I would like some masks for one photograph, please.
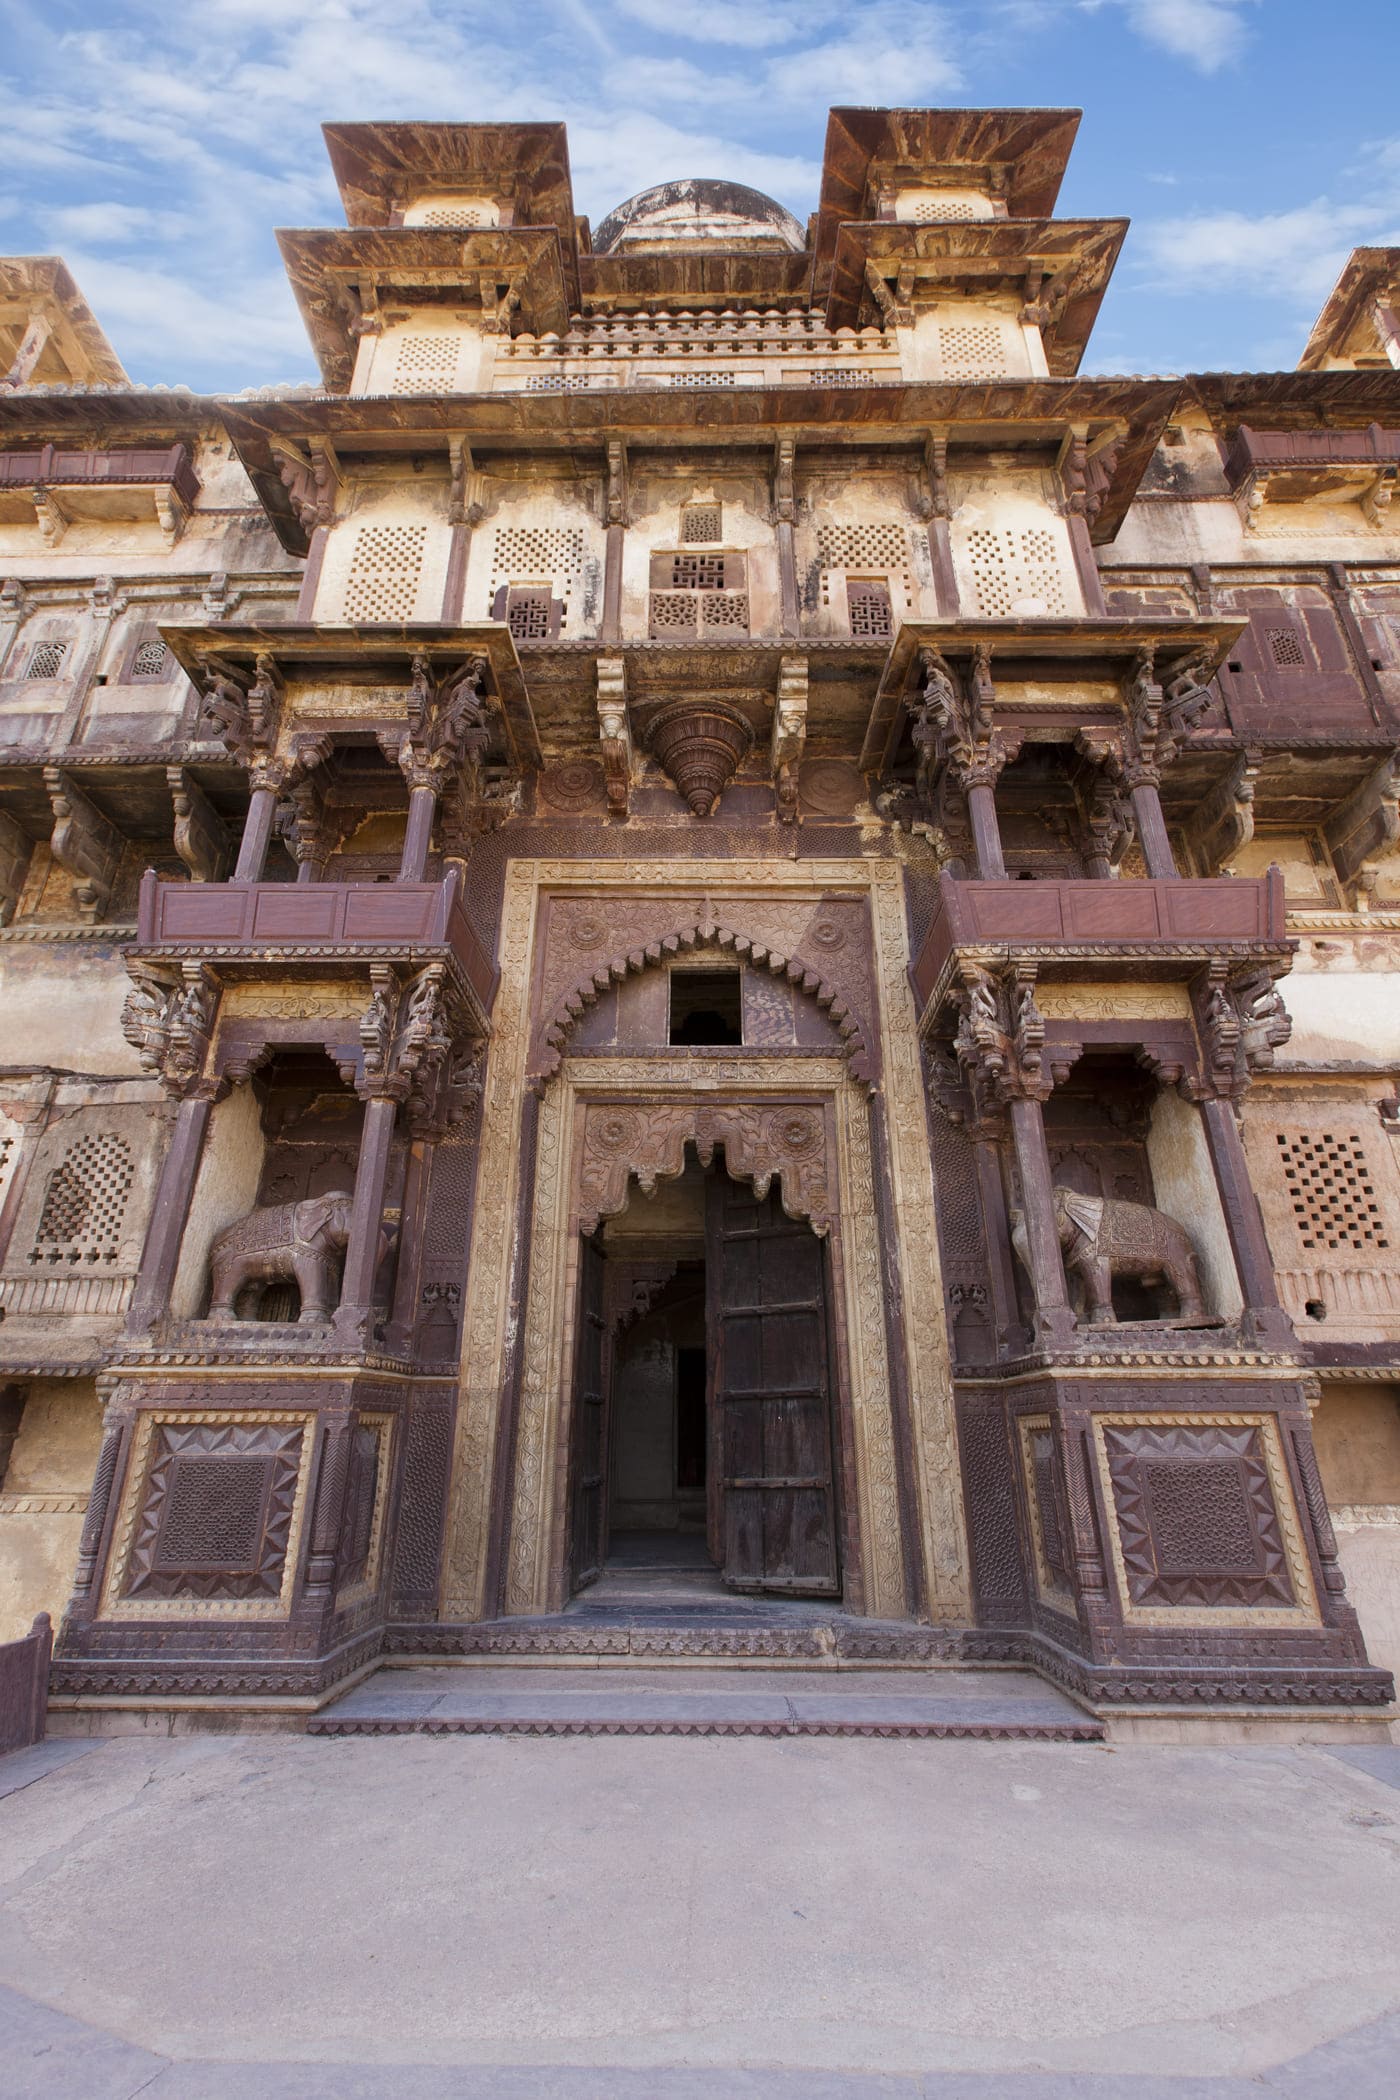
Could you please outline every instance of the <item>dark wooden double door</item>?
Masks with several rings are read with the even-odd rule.
[[[715,1168],[707,1179],[706,1274],[708,1491],[710,1548],[728,1586],[741,1591],[823,1596],[840,1594],[839,1522],[833,1440],[833,1377],[825,1247],[807,1225],[784,1215],[775,1189],[762,1199]],[[596,1578],[607,1555],[611,1352],[605,1313],[605,1255],[597,1236],[582,1243],[574,1406],[571,1562],[575,1590]]]

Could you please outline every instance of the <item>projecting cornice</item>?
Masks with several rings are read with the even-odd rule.
[[[973,450],[1058,446],[1071,429],[1081,432],[1096,455],[1094,541],[1113,539],[1179,396],[1177,381],[1115,379],[997,380],[961,385],[879,381],[866,386],[741,387],[707,390],[633,388],[553,395],[518,392],[448,396],[310,396],[227,405],[225,419],[231,440],[285,546],[305,553],[307,536],[292,508],[277,460],[314,439],[329,439],[340,453],[421,453],[466,441],[478,462],[493,453],[598,453],[600,461],[610,439],[639,446],[767,449],[781,436],[804,448],[909,448],[921,454],[932,432]]]
[[[358,340],[393,304],[479,309],[493,328],[504,311],[533,335],[566,330],[570,311],[560,239],[552,227],[474,230],[396,227],[346,231],[282,230],[277,235],[287,272],[328,388],[349,389]]]
[[[465,191],[492,197],[507,205],[514,226],[554,227],[572,240],[575,221],[565,126],[561,123],[476,124],[367,122],[323,125],[323,134],[349,224],[353,227],[385,227],[393,224],[409,202],[438,193]]]
[[[837,107],[829,112],[815,244],[819,270],[829,266],[843,222],[877,218],[877,195],[885,180],[962,182],[1000,197],[1010,217],[1039,218],[1052,212],[1081,117],[1079,110],[892,109]]]
[[[947,292],[1010,292],[1023,300],[1026,316],[1040,326],[1050,370],[1058,377],[1072,376],[1077,369],[1128,228],[1127,220],[992,220],[931,224],[852,222],[840,228],[826,309],[828,327],[857,327],[879,322],[880,314],[868,280],[871,271],[891,286],[900,307]]]

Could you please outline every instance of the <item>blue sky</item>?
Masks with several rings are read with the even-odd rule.
[[[343,223],[318,128],[323,119],[563,119],[568,123],[576,203],[594,219],[634,190],[677,175],[729,176],[774,193],[803,219],[815,204],[826,109],[831,103],[1077,105],[1086,113],[1059,208],[1068,215],[1128,215],[1134,224],[1085,366],[1103,372],[1291,367],[1346,251],[1360,243],[1400,242],[1400,124],[1395,97],[1400,7],[1382,0],[945,0],[610,0],[217,0],[0,3],[0,253],[61,252],[135,379],[223,390],[311,378],[314,369],[271,236],[274,226]]]

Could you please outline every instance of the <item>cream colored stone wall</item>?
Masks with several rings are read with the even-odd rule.
[[[130,986],[116,946],[108,941],[39,941],[0,932],[0,1010],[4,1015],[4,1063],[12,1068],[47,1068],[124,1077],[139,1076],[139,1060],[120,1030],[121,1007]]]
[[[251,1084],[236,1087],[212,1112],[171,1299],[171,1312],[177,1318],[194,1318],[203,1310],[207,1294],[209,1249],[217,1233],[253,1208],[256,1198],[265,1150],[259,1106]]]
[[[1082,616],[1085,609],[1065,521],[1055,512],[1049,474],[989,470],[983,474],[950,476],[953,510],[950,528],[961,610],[968,617]]]
[[[482,384],[483,341],[480,310],[460,311],[435,307],[417,310],[376,333],[362,337],[351,392],[357,395],[435,395],[476,392]]]
[[[892,621],[934,618],[938,612],[926,529],[910,510],[908,477],[868,471],[841,473],[822,471],[802,476],[795,542],[804,634],[838,636],[850,632],[848,584],[851,579],[883,580],[890,593]]]
[[[71,1590],[74,1566],[101,1436],[101,1413],[91,1380],[36,1379],[29,1384],[18,1434],[0,1492],[0,1642],[26,1634],[36,1613],[47,1610],[56,1628]]]
[[[983,297],[919,304],[912,331],[900,330],[907,358],[905,377],[937,383],[971,383],[989,378],[1042,376],[1044,359],[1033,360],[1032,348],[1039,352],[1039,330],[1030,330],[1020,321],[1017,301]]]
[[[1184,1226],[1194,1246],[1207,1310],[1225,1319],[1236,1319],[1243,1306],[1243,1298],[1199,1110],[1170,1089],[1162,1089],[1153,1103],[1147,1143],[1157,1206]]]
[[[523,475],[516,479],[494,478],[488,483],[489,512],[472,532],[464,592],[463,617],[471,623],[489,619],[498,590],[512,586],[546,587],[562,607],[560,640],[580,640],[596,635],[601,620],[604,534],[597,512],[600,483],[591,477],[578,482]]]
[[[633,479],[632,524],[624,544],[622,579],[622,628],[625,639],[646,638],[649,625],[650,563],[653,552],[709,554],[728,551],[744,555],[749,633],[776,634],[781,628],[778,559],[768,490],[762,478],[753,474],[723,473],[702,466],[695,470],[657,470]],[[722,508],[721,538],[717,543],[687,547],[682,543],[682,511],[686,505],[718,502]]]
[[[1255,1088],[1246,1103],[1244,1127],[1245,1145],[1284,1302],[1302,1331],[1341,1341],[1400,1340],[1400,1143],[1381,1122],[1377,1103],[1390,1090],[1378,1081],[1318,1081]]]
[[[398,480],[364,480],[351,485],[341,514],[327,536],[325,556],[316,591],[314,618],[326,624],[441,622],[445,616],[445,591],[453,536],[447,515],[448,485],[444,475],[415,485]]]

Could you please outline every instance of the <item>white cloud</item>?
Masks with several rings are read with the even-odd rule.
[[[1236,211],[1196,214],[1138,227],[1134,236],[1134,255],[1154,282],[1176,292],[1225,288],[1284,299],[1313,311],[1330,290],[1350,249],[1357,244],[1400,242],[1400,201],[1390,199],[1339,208],[1324,198],[1282,212],[1254,215]]]
[[[1146,41],[1207,73],[1214,72],[1241,56],[1249,36],[1245,11],[1255,0],[1077,0],[1081,11],[1092,14],[1111,4],[1124,10],[1130,26]]]
[[[751,0],[712,0],[688,15],[671,0],[613,0],[616,11],[658,33],[707,45],[718,44],[760,50],[794,41],[832,11],[806,5],[803,0]]]

